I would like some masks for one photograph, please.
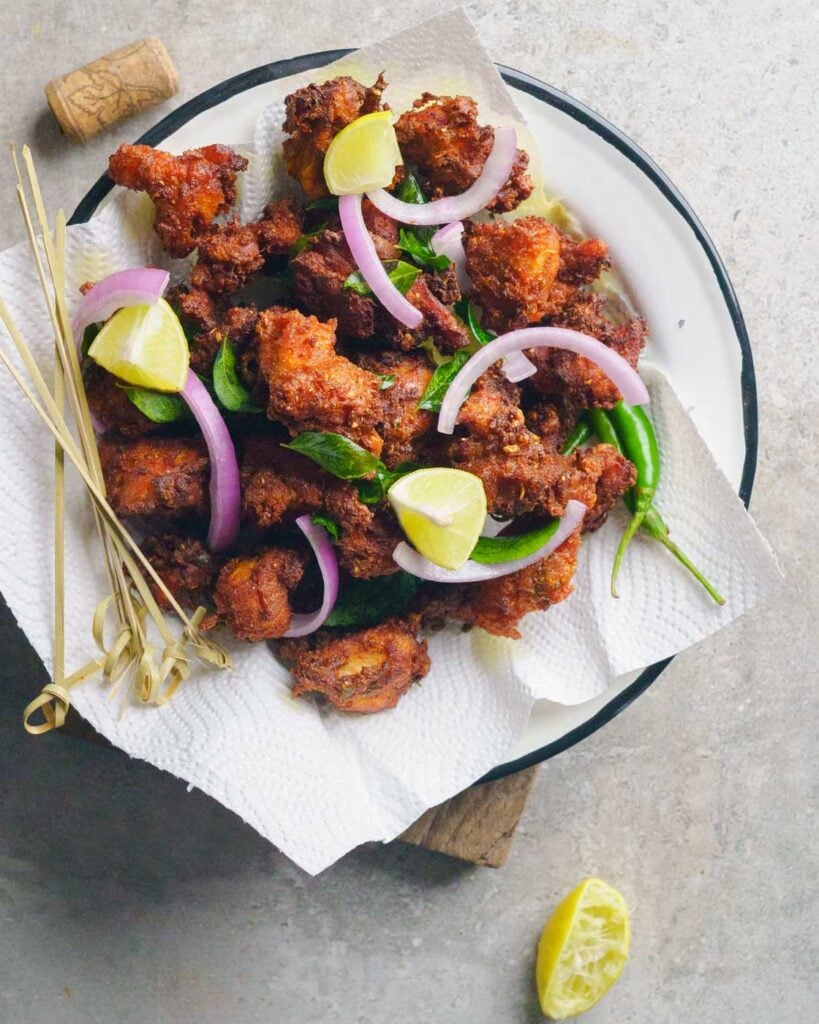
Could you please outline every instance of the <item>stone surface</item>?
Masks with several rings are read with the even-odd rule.
[[[514,1024],[539,1020],[531,978],[533,949],[540,926],[560,896],[586,874],[598,873],[622,889],[633,911],[633,957],[619,984],[587,1020],[644,1024],[676,1020],[802,1023],[817,1006],[817,918],[816,624],[819,613],[815,528],[818,381],[815,361],[817,12],[809,3],[604,0],[481,2],[466,5],[494,56],[571,92],[629,133],[668,171],[699,213],[725,258],[742,303],[753,342],[760,391],[761,447],[752,511],[777,550],[789,580],[782,596],[685,655],[624,715],[541,769],[508,863],[499,871],[471,868],[405,844],[361,849],[315,880],[303,875],[217,804],[118,752],[54,736],[35,741],[21,734],[18,712],[39,684],[39,666],[4,634],[15,659],[0,664],[0,1019],[6,1024],[342,1023]],[[5,74],[0,139],[31,142],[48,196],[71,209],[101,169],[112,145],[146,130],[162,107],[79,149],[62,140],[41,94],[50,77],[151,32],[164,38],[182,75],[181,100],[249,67],[291,54],[365,42],[434,12],[439,4],[308,0],[282,14],[280,5],[196,0],[70,0],[49,4],[19,0],[0,9]],[[0,246],[20,238],[10,168],[0,165]]]

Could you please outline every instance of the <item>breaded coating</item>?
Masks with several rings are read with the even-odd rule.
[[[379,428],[384,440],[381,458],[391,469],[404,461],[418,461],[424,441],[434,426],[434,417],[430,412],[417,408],[432,376],[433,369],[429,361],[423,353],[384,352],[379,354],[364,354],[358,358],[358,364],[370,372],[386,378],[393,377],[393,383],[385,381],[380,392],[382,411],[382,422]]]
[[[552,554],[526,568],[499,578],[464,587],[461,602],[449,612],[455,618],[468,624],[478,626],[494,635],[519,639],[520,635],[517,625],[526,614],[535,611],[542,611],[566,599],[573,592],[572,580],[575,573],[581,540],[577,530]]]
[[[204,515],[208,508],[209,461],[205,444],[201,438],[142,438],[130,440],[103,436],[98,443],[108,502],[119,516],[150,515],[161,517],[176,517],[186,515]]]
[[[397,121],[395,129],[405,162],[417,167],[432,198],[463,193],[478,178],[494,144],[494,127],[479,125],[477,105],[472,98],[464,96],[441,96],[425,93]],[[529,158],[526,152],[519,149],[510,177],[489,208],[494,212],[505,212],[513,209],[532,193],[533,184],[527,172]]]
[[[180,316],[189,338],[191,367],[200,375],[209,376],[212,370],[213,362],[223,339],[227,337],[240,351],[254,338],[258,312],[254,306],[227,306],[221,298],[215,299],[213,295],[203,289],[180,286],[169,292],[168,300]]]
[[[248,162],[227,146],[213,145],[186,151],[179,157],[146,145],[121,145],[109,160],[109,175],[117,184],[132,190],[146,192],[154,202],[156,209],[155,228],[167,252],[176,257],[187,256],[197,245],[201,234],[219,214],[226,212],[236,200],[235,184],[237,172],[245,170]]]
[[[283,421],[293,435],[310,430],[340,433],[378,455],[384,442],[375,428],[381,417],[379,379],[335,352],[335,321],[321,322],[317,318],[279,307],[273,307],[260,313],[257,330],[258,366],[266,396],[267,412],[270,419]]]
[[[146,417],[130,400],[116,378],[93,362],[89,360],[83,370],[83,382],[90,410],[93,416],[106,428],[115,430],[127,437],[136,437],[156,431],[160,426]]]
[[[216,609],[219,615],[237,638],[254,642],[283,636],[290,626],[292,614],[288,595],[300,582],[306,562],[305,555],[290,549],[270,547],[250,556],[244,556],[229,560],[219,573],[215,594]]]
[[[527,387],[545,395],[559,395],[581,408],[598,407],[611,409],[621,397],[616,387],[604,372],[584,357],[560,349],[543,348],[526,352],[538,368],[538,372],[527,380]],[[605,315],[606,299],[601,294],[580,292],[551,322],[555,326],[568,327],[593,336],[622,355],[632,366],[636,365],[647,335],[647,324],[639,316],[617,326]]]
[[[322,637],[316,649],[303,649],[296,654],[292,672],[295,681],[293,695],[320,694],[337,709],[365,714],[393,708],[412,684],[425,676],[430,667],[426,641],[417,639],[418,616],[407,619],[391,618],[377,626],[337,638]]]
[[[283,447],[280,438],[268,436],[250,437],[245,446],[241,470],[242,506],[244,518],[258,528],[266,529],[284,522],[290,522],[301,515],[321,510],[324,503],[324,491],[328,478],[313,462],[300,455]]]
[[[576,451],[573,456],[574,464],[584,475],[594,483],[595,493],[594,504],[589,509],[584,519],[582,530],[585,533],[592,532],[602,526],[609,512],[630,487],[635,486],[637,474],[634,465],[612,446],[605,444],[598,444],[588,448]]]
[[[348,482],[333,479],[326,485],[323,506],[331,517],[339,523],[340,534],[337,552],[340,566],[353,576],[361,579],[389,575],[398,571],[398,567],[392,557],[393,550],[404,537],[389,506],[374,507],[360,502],[356,487]]]
[[[607,244],[600,238],[574,239],[564,232],[560,232],[560,264],[557,277],[561,281],[573,285],[590,284],[596,280],[602,271],[609,268],[611,263]]]
[[[346,280],[357,268],[339,224],[335,222],[311,239],[306,248],[291,261],[294,297],[300,308],[323,319],[336,318],[339,337],[362,339],[371,337],[375,331],[378,303],[371,296],[363,296],[344,286]],[[386,261],[397,258],[398,224],[383,214],[365,199],[362,205],[364,219],[381,259]]]
[[[266,206],[262,221],[242,225],[235,218],[223,224],[211,225],[199,237],[197,262],[190,274],[190,287],[215,295],[228,295],[240,290],[253,274],[261,270],[268,256],[286,255],[301,235],[303,216],[292,198],[286,198]]]
[[[344,127],[362,115],[382,109],[381,97],[387,83],[382,73],[371,87],[365,87],[348,76],[338,77],[320,85],[310,84],[297,90],[285,98],[286,115],[283,128],[289,137],[283,142],[283,152],[287,173],[300,183],[308,199],[315,200],[328,195],[323,173],[323,160],[332,138]]]
[[[540,321],[549,308],[549,295],[557,274],[560,260],[560,236],[556,228],[541,217],[527,216],[510,223],[501,220],[485,223],[467,222],[465,244],[468,271],[475,288],[475,296],[482,310],[482,324],[499,333],[521,328]]]
[[[424,319],[418,328],[411,329],[397,321],[383,309],[379,309],[381,328],[379,335],[388,344],[405,351],[410,351],[430,337],[442,352],[452,353],[470,343],[470,338],[466,330],[451,308],[443,303],[436,295],[433,289],[439,287],[436,281],[437,275],[421,273],[406,293],[407,300],[423,313]]]
[[[144,554],[178,603],[184,608],[193,610],[202,605],[207,605],[212,600],[213,588],[218,566],[216,560],[200,540],[173,533],[151,535],[140,545]],[[166,598],[149,578],[148,583],[158,603],[164,608],[170,607]]]

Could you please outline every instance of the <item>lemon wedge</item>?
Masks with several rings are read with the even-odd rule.
[[[127,383],[165,392],[180,392],[185,385],[189,368],[189,354],[188,343],[178,317],[164,299],[159,299],[155,304],[130,306],[119,310],[106,322],[90,346],[88,355],[103,368]]]
[[[558,906],[544,928],[538,947],[536,970],[536,983],[543,1013],[553,1020],[562,1020],[579,1015],[592,1007],[619,977],[628,956],[630,941],[630,926],[627,906],[621,893],[599,878],[588,878],[579,884]]]
[[[460,568],[468,559],[481,533],[486,517],[486,497],[482,481],[476,475],[460,470],[448,468],[429,468],[415,471],[400,478],[389,490],[387,496],[405,534],[418,552],[437,565],[454,570]]]
[[[370,190],[389,186],[395,176],[395,170],[403,161],[392,122],[392,114],[388,111],[380,111],[364,115],[343,128],[332,140],[326,153],[323,166],[325,181],[330,192],[335,195],[361,194]]]

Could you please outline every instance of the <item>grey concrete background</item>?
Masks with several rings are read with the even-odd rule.
[[[648,693],[602,732],[542,767],[508,866],[500,871],[471,869],[401,844],[359,850],[315,880],[305,876],[217,804],[122,754],[55,736],[36,741],[21,734],[19,712],[41,678],[35,659],[5,630],[0,705],[0,1020],[7,1024],[223,1024],[515,1023],[539,1020],[531,976],[537,932],[558,898],[586,874],[598,873],[621,888],[633,910],[633,956],[621,980],[588,1022],[802,1022],[819,1010],[817,924],[816,624],[819,612],[815,539],[817,390],[815,359],[817,11],[807,0],[709,3],[656,0],[482,1],[466,5],[495,58],[548,80],[596,108],[649,150],[687,195],[721,250],[740,295],[753,342],[760,390],[761,448],[753,511],[789,573],[786,593],[676,661]],[[114,143],[141,134],[169,105],[79,149],[65,144],[45,108],[41,89],[49,77],[150,32],[162,35],[182,74],[180,101],[245,68],[306,51],[363,43],[435,12],[440,4],[315,0],[294,4],[189,0],[16,1],[0,10],[3,94],[0,137],[32,143],[49,199],[71,209],[98,173]],[[8,167],[0,167],[0,246],[21,238]]]

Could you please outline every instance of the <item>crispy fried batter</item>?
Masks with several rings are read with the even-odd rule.
[[[306,562],[305,555],[290,549],[270,547],[253,555],[230,559],[219,573],[215,594],[217,612],[238,639],[257,641],[281,637],[289,628],[292,614],[288,595],[300,582]]]
[[[586,358],[559,349],[542,348],[526,353],[538,367],[538,372],[526,382],[528,386],[545,395],[559,395],[583,408],[593,407],[610,408],[621,398],[618,389],[605,374]],[[605,315],[606,299],[601,294],[581,292],[577,294],[551,322],[556,326],[565,326],[593,336],[622,355],[632,366],[636,365],[646,338],[647,326],[642,318],[637,317],[617,326]]]
[[[586,477],[594,482],[595,494],[594,504],[584,518],[583,533],[591,532],[602,526],[609,512],[626,491],[636,483],[636,468],[612,446],[605,444],[600,444],[576,452],[573,457],[576,466]]]
[[[241,351],[254,337],[258,314],[254,306],[227,306],[222,298],[216,299],[204,289],[179,286],[169,293],[168,300],[178,312],[186,327],[189,338],[191,366],[200,375],[208,376],[212,370],[213,362],[223,339],[227,338]]]
[[[320,85],[310,84],[285,97],[286,117],[282,128],[290,137],[283,142],[283,152],[287,173],[298,181],[309,199],[317,199],[328,195],[323,173],[323,159],[333,137],[344,127],[362,115],[382,109],[381,97],[387,83],[382,73],[371,87],[366,87],[347,76],[338,77]]]
[[[380,431],[384,439],[382,459],[391,469],[404,461],[414,461],[419,458],[421,445],[433,427],[433,415],[417,407],[432,376],[433,371],[428,359],[421,353],[384,352],[380,354],[367,354],[360,356],[357,363],[370,372],[385,377],[394,377],[393,384],[386,381],[380,392],[383,418]]]
[[[230,294],[242,288],[251,275],[262,269],[264,262],[254,225],[242,225],[236,219],[223,224],[212,225],[199,236],[197,262],[190,274],[190,286],[195,289],[201,289],[212,294]]]
[[[483,323],[494,331],[503,332],[520,328],[539,321],[548,310],[549,294],[557,274],[560,260],[560,237],[556,228],[541,217],[527,216],[510,223],[498,220],[489,223],[467,222],[465,247],[468,271],[474,284],[477,298],[483,312]]]
[[[303,229],[304,214],[294,197],[288,196],[268,204],[264,209],[262,219],[255,224],[259,246],[264,257],[287,255],[300,236]]]
[[[131,402],[126,393],[113,376],[89,360],[83,371],[83,381],[91,414],[106,428],[113,429],[127,437],[135,437],[156,431],[160,426],[149,419]]]
[[[197,246],[201,233],[217,216],[230,208],[236,200],[235,184],[237,172],[247,168],[247,160],[226,146],[214,145],[187,151],[178,157],[145,145],[121,145],[109,160],[109,175],[117,184],[133,190],[147,192],[156,206],[155,228],[168,252],[173,256],[182,257],[188,254]]]
[[[338,710],[362,713],[370,713],[393,708],[412,684],[426,675],[430,667],[426,641],[417,640],[418,616],[407,619],[391,618],[375,627],[337,638],[322,637],[318,648],[302,650],[296,655],[292,671],[295,681],[293,695],[320,694]]]
[[[417,329],[409,329],[380,308],[381,335],[386,342],[405,351],[410,351],[430,337],[442,352],[451,353],[469,344],[470,339],[465,329],[450,307],[444,304],[436,295],[432,288],[441,288],[434,275],[423,273],[416,278],[406,295],[407,300],[423,313],[424,319]]]
[[[489,126],[480,126],[477,121],[477,103],[467,96],[437,96],[425,92],[413,105],[412,109],[403,113],[396,123],[396,132],[405,162],[416,165],[433,197],[458,194],[466,190],[478,178],[493,146],[495,130]],[[532,193],[533,184],[527,172],[529,157],[525,151],[519,149],[510,177],[489,208],[496,213],[512,210]]]
[[[356,578],[368,578],[389,575],[399,570],[391,555],[403,536],[391,510],[387,507],[375,507],[363,504],[359,499],[355,486],[347,482],[331,479],[325,488],[324,507],[328,513],[340,526],[340,536],[337,550],[340,566]]]
[[[171,533],[148,536],[141,546],[143,552],[177,602],[184,608],[194,609],[211,601],[217,566],[215,558],[198,539],[186,537]],[[149,579],[149,585],[161,608],[171,607],[162,592]]]
[[[576,570],[578,554],[581,542],[579,533],[575,532],[552,554],[524,569],[496,579],[465,587],[461,601],[449,614],[468,624],[479,626],[491,634],[518,639],[520,635],[517,626],[523,616],[533,611],[543,610],[566,599],[572,592],[572,579]]]
[[[243,515],[251,524],[263,529],[275,526],[282,522],[290,522],[300,515],[319,511],[323,506],[325,485],[329,478],[306,458],[283,447],[280,439],[268,436],[257,436],[249,439],[245,447],[241,473]]]
[[[189,514],[203,515],[208,509],[209,462],[204,441],[199,438],[143,438],[132,440],[103,438],[99,440],[99,450],[108,501],[119,516],[144,515],[174,517]]]
[[[573,285],[590,284],[596,280],[602,271],[609,268],[611,263],[607,244],[600,238],[574,239],[564,232],[560,232],[560,264],[557,277],[561,281]]]
[[[267,393],[267,410],[269,418],[282,421],[294,435],[306,430],[337,432],[355,441],[375,454],[380,455],[383,442],[375,427],[380,418],[379,379],[335,352],[335,321],[321,322],[317,318],[279,307],[274,307],[260,314],[257,330],[259,370]]]

